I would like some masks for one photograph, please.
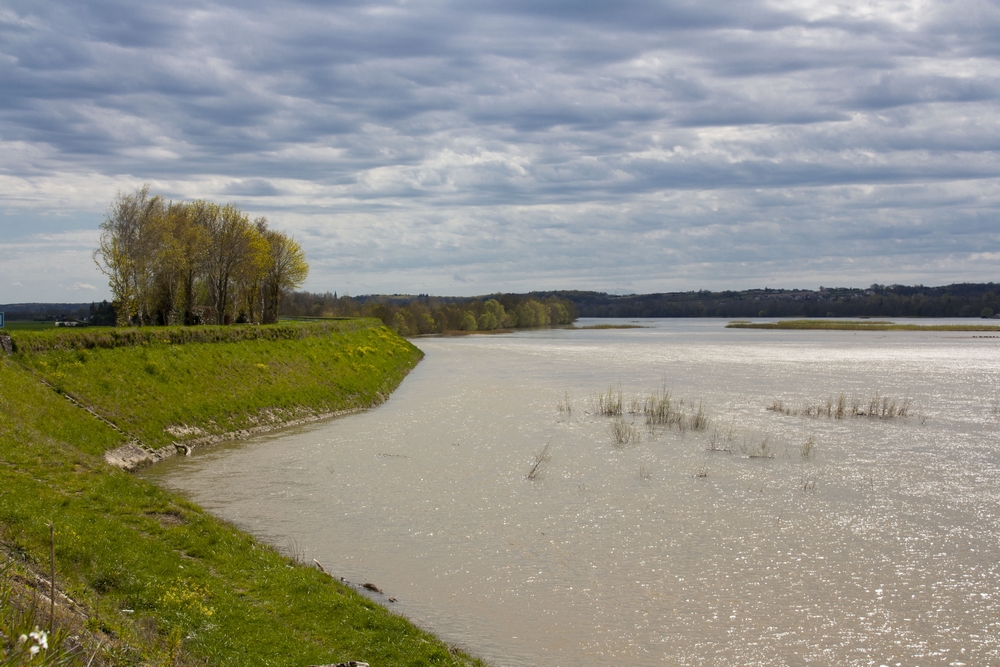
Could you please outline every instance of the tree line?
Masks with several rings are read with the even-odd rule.
[[[387,295],[352,297],[326,293],[293,292],[287,296],[283,306],[283,314],[292,317],[377,317],[387,326],[404,335],[442,333],[450,331],[489,331],[501,329],[571,324],[578,316],[577,310],[571,301],[550,296],[502,294],[476,298]]]
[[[561,291],[552,294],[573,302],[583,317],[610,317],[621,318],[644,317],[732,317],[737,318],[770,317],[991,317],[1000,312],[1000,283],[960,283],[939,287],[892,285],[873,285],[868,288],[821,288],[817,290],[758,289],[720,292],[699,291],[618,296],[595,292]]]
[[[289,235],[270,228],[265,216],[252,219],[235,204],[222,205],[204,200],[173,202],[151,193],[148,184],[131,193],[119,192],[102,221],[99,246],[92,255],[96,264],[109,280],[117,326],[247,322],[266,323],[277,322],[283,293],[301,286],[309,273],[302,247]]]

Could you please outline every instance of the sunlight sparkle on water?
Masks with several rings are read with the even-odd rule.
[[[726,330],[715,320],[658,321],[644,329],[528,332],[505,336],[418,339],[426,358],[387,403],[367,413],[202,451],[144,473],[280,547],[291,541],[330,571],[353,582],[372,581],[399,602],[391,608],[496,665],[596,665],[612,659],[639,665],[951,665],[1000,663],[1000,528],[998,524],[1000,344],[956,333]],[[609,418],[592,413],[596,392],[621,389],[625,402],[665,386],[687,412],[703,405],[712,423],[708,430],[648,429],[641,414],[624,416],[641,430],[641,441],[618,447],[609,438]],[[843,394],[865,400],[876,391],[911,405],[907,418],[841,420],[766,410],[777,400],[795,412]],[[551,458],[539,479],[525,479],[535,457],[548,442]],[[764,439],[774,458],[748,458]],[[800,454],[810,437],[816,445],[808,458]]]

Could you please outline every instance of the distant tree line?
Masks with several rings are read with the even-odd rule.
[[[19,304],[0,304],[0,312],[5,312],[5,319],[11,321],[53,321],[70,319],[85,320],[88,316],[88,306],[84,303],[69,304],[65,303],[23,303]]]
[[[286,297],[282,310],[282,315],[323,317],[340,316],[360,316],[377,317],[386,325],[403,335],[442,333],[448,331],[487,331],[500,329],[532,327],[572,323],[578,316],[576,308],[571,301],[552,296],[541,296],[502,294],[475,298],[385,295],[357,297],[338,296],[330,293],[293,292]]]
[[[99,269],[108,276],[117,325],[150,325],[246,322],[277,322],[283,292],[302,286],[308,274],[308,265],[300,245],[289,236],[269,227],[266,217],[252,219],[237,206],[200,200],[189,202],[168,201],[158,195],[150,195],[148,184],[131,193],[119,193],[109,208],[101,225],[100,245],[92,254]]]
[[[714,292],[706,291],[617,296],[598,292],[558,291],[551,294],[570,301],[577,307],[581,317],[605,317],[624,318],[647,317],[729,317],[736,318],[769,317],[991,317],[1000,312],[1000,283],[962,283],[937,287],[890,285],[873,285],[867,289],[849,288],[821,288],[817,290],[799,290],[765,289]]]

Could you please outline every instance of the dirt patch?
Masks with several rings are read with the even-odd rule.
[[[157,520],[161,526],[165,528],[188,524],[186,520],[181,514],[174,512],[150,512],[146,515]]]

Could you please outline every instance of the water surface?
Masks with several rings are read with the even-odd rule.
[[[427,356],[387,403],[370,412],[205,450],[158,465],[144,474],[275,545],[290,548],[352,582],[373,582],[386,592],[374,597],[442,637],[498,665],[599,665],[614,660],[633,665],[1000,665],[1000,419],[1000,340],[964,333],[725,330],[721,320],[651,320],[632,330],[544,330],[505,335],[418,339]],[[626,417],[643,433],[641,442],[618,447],[610,438],[609,419],[592,413],[593,396],[610,386],[629,397],[665,386],[686,409],[702,405],[713,423],[706,431],[647,430],[641,415]],[[795,410],[844,394],[866,400],[875,391],[911,405],[908,417],[889,420],[811,418],[766,410],[776,400]],[[548,442],[551,458],[539,479],[526,479],[535,456]],[[747,457],[766,438],[774,458]],[[814,455],[801,457],[803,442],[814,441]],[[732,453],[710,450],[712,438]]]

